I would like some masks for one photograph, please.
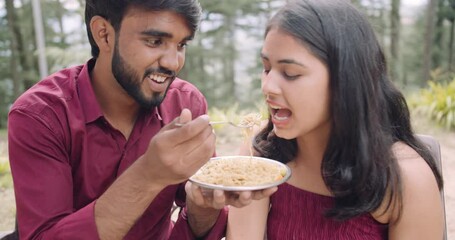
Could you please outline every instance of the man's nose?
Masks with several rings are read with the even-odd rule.
[[[160,59],[160,67],[168,69],[177,72],[179,70],[184,58],[184,53],[178,51],[177,49],[173,48],[168,48],[163,54]]]

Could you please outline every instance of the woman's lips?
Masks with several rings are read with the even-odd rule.
[[[284,121],[289,119],[292,114],[292,112],[288,109],[281,108],[279,109],[273,109],[272,112],[272,116],[275,120],[280,121]]]

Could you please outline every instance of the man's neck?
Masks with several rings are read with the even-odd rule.
[[[106,69],[101,66],[106,66],[106,64],[101,64],[99,58],[91,73],[91,81],[97,100],[106,119],[113,127],[122,132],[127,140],[133,128],[140,110],[139,104],[127,94],[115,79],[112,73],[111,69]]]

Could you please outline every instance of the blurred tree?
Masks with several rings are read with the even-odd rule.
[[[351,4],[352,3],[357,6],[361,5],[360,4],[360,0],[351,0]]]
[[[446,0],[438,0],[437,10],[436,17],[436,24],[434,40],[434,44],[436,48],[434,52],[433,53],[433,58],[432,60],[434,65],[438,66],[441,65],[443,58],[443,53],[442,48],[443,50],[444,36],[444,15],[443,11]]]
[[[285,4],[286,0],[200,0],[203,10],[201,27],[194,40],[188,47],[185,66],[179,76],[192,82],[205,94],[211,106],[223,108],[238,102],[240,108],[251,107],[261,99],[260,80],[262,66],[259,56],[265,25],[267,21],[279,7]],[[424,7],[411,10],[400,7],[403,1],[397,0],[350,0],[364,12],[372,24],[385,51],[388,61],[391,76],[406,87],[412,87],[424,84],[428,78],[422,74],[423,68],[428,74],[432,70],[440,68],[445,71],[454,71],[454,32],[455,0],[433,0],[433,20],[429,21],[429,15],[425,15]],[[4,126],[5,118],[8,107],[17,96],[39,80],[38,68],[31,5],[30,0],[5,0],[4,9],[0,9],[0,77],[0,127]],[[82,63],[90,57],[90,48],[87,40],[84,19],[84,0],[41,0],[46,44],[46,53],[50,73],[68,66]],[[428,33],[432,26],[434,34]]]
[[[434,49],[432,57],[432,68],[441,67],[445,69],[449,72],[453,72],[455,70],[453,67],[454,43],[455,20],[455,0],[439,0],[436,11],[436,18],[434,40]]]
[[[449,34],[448,49],[448,71],[451,73],[455,73],[455,58],[454,60],[455,48],[455,0],[447,0],[447,5],[442,7],[446,10],[442,11],[444,16],[449,22],[450,23],[448,27]]]
[[[22,77],[20,74],[19,55],[19,42],[21,42],[21,36],[18,24],[18,20],[16,10],[14,6],[14,0],[5,0],[6,14],[7,23],[9,31],[9,42],[5,43],[10,45],[11,57],[9,58],[10,62],[9,66],[10,72],[7,76],[9,75],[13,84],[13,96],[16,97],[23,92],[22,91],[23,86]]]
[[[453,74],[454,70],[454,51],[455,11],[455,0],[430,0],[427,7],[426,20],[425,45],[423,63],[423,78],[421,82],[421,86],[425,86],[430,77],[431,71],[436,69],[448,76],[440,79],[450,79],[450,74]]]
[[[283,5],[283,0],[233,0],[229,1],[219,0],[200,0],[204,11],[200,30],[196,37],[195,41],[189,46],[185,66],[180,75],[181,77],[189,80],[195,84],[203,91],[207,98],[210,105],[220,107],[228,106],[236,102],[248,104],[252,105],[251,98],[249,95],[250,83],[255,76],[243,75],[239,75],[239,61],[252,67],[257,69],[257,63],[258,57],[251,58],[243,49],[252,50],[253,54],[257,54],[257,46],[261,40],[266,21],[270,16],[272,6]],[[246,59],[252,59],[250,62]],[[242,64],[240,67],[245,68]]]
[[[0,73],[2,77],[0,79],[0,129],[6,121],[6,114],[9,109],[9,105],[24,91],[40,80],[38,71],[38,67],[32,9],[31,0],[5,0],[5,10],[0,12],[0,58],[5,60],[0,62]],[[63,5],[69,3],[74,4],[74,0],[41,0],[41,4],[43,20],[44,25],[45,39],[47,50],[46,54],[49,65],[49,70],[57,68],[59,69],[81,59],[87,60],[90,50],[86,48],[86,53],[83,58],[79,49],[75,50],[71,48],[80,44],[74,40],[74,36],[69,37],[72,33],[65,31],[67,28],[64,23],[65,18],[73,18],[77,21],[82,21],[81,17],[77,18],[72,17],[76,15],[80,16],[80,8],[69,10]],[[88,40],[84,39],[84,45]]]
[[[422,67],[423,73],[423,79],[420,84],[421,86],[425,86],[426,82],[429,80],[432,63],[432,52],[433,48],[432,48],[435,29],[435,11],[437,3],[438,0],[429,0],[426,12],[426,18],[425,39],[424,46],[423,65],[423,69]]]
[[[399,49],[400,41],[400,31],[401,25],[400,10],[401,0],[392,0],[391,5],[390,24],[391,28],[390,47],[390,62],[389,66],[391,79],[394,81],[401,81],[400,76],[400,47]]]
[[[411,23],[407,23],[403,27],[401,33],[402,37],[401,38],[401,52],[402,60],[401,62],[402,66],[401,70],[402,82],[402,87],[413,88],[421,83],[422,79],[423,55],[423,50],[425,30],[425,25],[424,12],[422,7],[422,11],[418,11],[413,15],[416,16],[416,21]]]

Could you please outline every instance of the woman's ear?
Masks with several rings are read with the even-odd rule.
[[[115,31],[111,24],[104,18],[100,16],[93,16],[90,22],[90,28],[93,38],[101,52],[110,52],[114,47],[114,41]]]

